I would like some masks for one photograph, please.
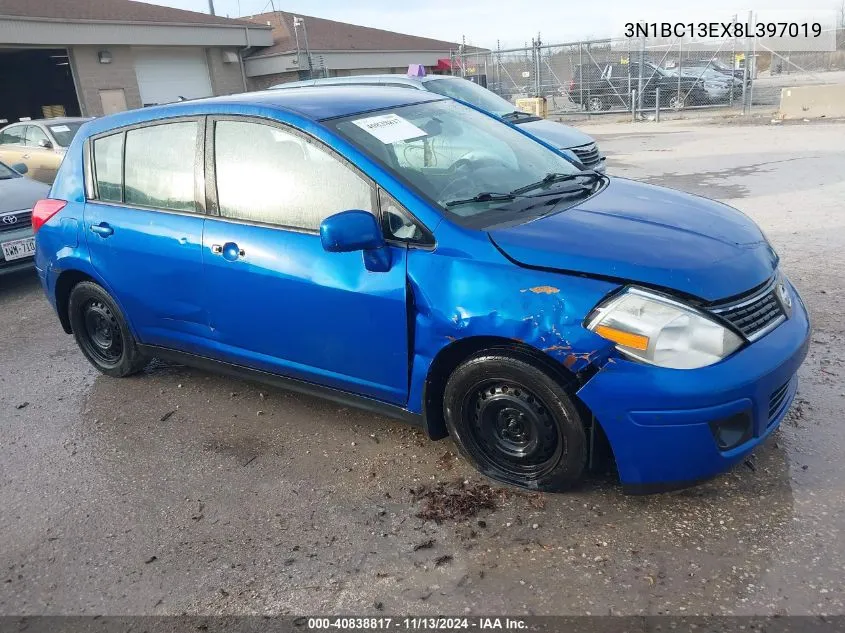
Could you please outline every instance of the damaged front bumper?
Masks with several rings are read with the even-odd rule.
[[[620,479],[627,492],[652,492],[688,486],[723,472],[745,457],[774,431],[785,416],[797,390],[797,371],[806,356],[809,342],[810,326],[806,309],[793,288],[796,301],[792,316],[773,331],[724,360],[711,366],[692,370],[667,369],[612,357],[578,392],[578,396],[600,423],[611,444]]]

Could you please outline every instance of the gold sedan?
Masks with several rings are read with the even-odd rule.
[[[28,169],[28,176],[48,184],[52,183],[67,149],[81,125],[90,119],[74,117],[75,118],[59,118],[29,121],[23,121],[9,125],[0,130],[0,161],[10,164],[24,163]]]

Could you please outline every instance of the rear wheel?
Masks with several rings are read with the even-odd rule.
[[[602,111],[608,108],[604,99],[599,96],[592,96],[588,98],[586,105],[588,111]]]
[[[677,111],[682,110],[685,106],[685,100],[682,96],[678,94],[674,94],[669,100],[668,104],[671,109]]]
[[[78,284],[72,289],[68,304],[68,314],[73,334],[78,345],[91,364],[104,374],[115,377],[128,376],[141,370],[147,365],[147,360],[140,352],[134,339],[118,306],[106,291],[96,283],[86,281]]]
[[[560,491],[570,487],[580,479],[586,462],[586,441],[584,427],[576,410],[563,388],[549,374],[526,361],[496,352],[478,355],[466,361],[455,370],[447,383],[444,395],[444,416],[450,433],[464,455],[483,473],[499,481],[535,490]]]

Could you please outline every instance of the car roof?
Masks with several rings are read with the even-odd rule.
[[[55,118],[43,119],[36,119],[24,121],[16,121],[6,124],[0,129],[4,129],[13,125],[58,125],[70,123],[83,123],[91,120],[91,117],[53,117]]]
[[[376,81],[382,82],[399,83],[411,86],[417,86],[433,80],[452,79],[468,81],[462,78],[450,75],[442,75],[410,76],[406,74],[384,74],[357,75],[342,77],[321,78],[284,83],[271,86],[270,90],[307,87],[351,84],[358,85],[362,83]]]
[[[299,90],[270,90],[179,102],[129,111],[92,120],[87,125],[84,134],[88,136],[119,127],[181,116],[195,116],[207,114],[240,114],[255,115],[257,110],[272,110],[292,113],[304,118],[317,121],[388,108],[446,99],[438,95],[423,91],[415,91],[393,87],[349,85],[312,88],[305,87]]]

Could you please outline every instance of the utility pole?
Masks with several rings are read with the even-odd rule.
[[[313,62],[310,51],[307,32],[307,27],[303,18],[294,16],[294,26],[295,32],[301,25],[303,29],[306,58],[308,63],[309,74],[308,78],[313,79]]]
[[[213,1],[214,0],[208,0],[209,10],[210,15],[216,15],[215,12]]]

